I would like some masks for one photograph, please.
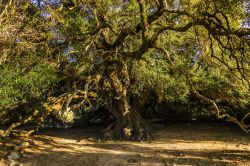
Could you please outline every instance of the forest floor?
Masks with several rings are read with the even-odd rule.
[[[198,165],[203,166],[224,165],[235,166],[239,165],[244,166],[250,166],[250,135],[243,132],[236,127],[229,124],[221,123],[183,123],[179,124],[154,124],[156,140],[149,142],[108,141],[103,141],[98,139],[101,127],[93,127],[86,129],[44,129],[41,133],[28,138],[14,138],[5,142],[0,142],[0,166],[5,165],[6,157],[11,151],[15,145],[23,141],[28,141],[31,145],[24,150],[22,157],[16,160],[26,166],[101,166],[124,166],[128,165],[167,166],[177,166]]]

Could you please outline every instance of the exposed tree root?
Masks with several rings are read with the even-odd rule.
[[[132,124],[127,124],[126,126],[126,122],[127,120],[124,121],[125,123],[123,123],[119,120],[117,120],[117,122],[112,124],[105,129],[104,132],[104,138],[108,139],[123,140],[142,141],[148,141],[153,140],[152,130],[145,124],[145,122],[134,121],[134,123]]]
[[[142,141],[148,141],[153,139],[153,136],[152,131],[149,125],[143,120],[138,112],[130,108],[127,111],[125,115],[118,111],[124,110],[123,107],[122,103],[116,102],[116,104],[113,104],[112,108],[110,108],[110,111],[113,112],[113,113],[116,118],[116,122],[108,126],[104,131],[104,137],[107,138],[111,138],[117,140],[123,140]]]

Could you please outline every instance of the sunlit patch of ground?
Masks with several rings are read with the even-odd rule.
[[[242,165],[246,166],[250,165],[250,136],[236,128],[228,124],[196,123],[190,124],[155,125],[156,131],[156,140],[149,142],[108,141],[104,141],[97,139],[101,128],[79,129],[69,129],[65,130],[55,129],[44,130],[44,134],[36,135],[30,138],[21,138],[30,142],[31,146],[25,150],[23,157],[17,161],[29,166],[64,166],[62,165],[75,166],[79,165],[86,166],[111,166],[134,165],[162,166],[169,165],[198,165],[202,166],[223,165]],[[0,143],[0,156],[4,157],[8,153],[9,147],[13,146],[13,141],[4,146]],[[21,140],[14,140],[17,142]]]

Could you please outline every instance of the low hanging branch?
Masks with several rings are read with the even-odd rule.
[[[15,123],[12,123],[4,132],[0,137],[8,137],[12,131],[14,129],[17,127],[27,123],[27,122],[32,121],[34,120],[35,126],[34,128],[30,130],[26,133],[22,134],[23,136],[27,136],[39,130],[39,129],[42,125],[46,117],[52,113],[52,112],[56,111],[58,112],[68,108],[72,110],[74,110],[78,109],[85,104],[89,105],[88,109],[92,108],[92,106],[91,102],[89,98],[94,98],[97,96],[94,92],[90,92],[77,90],[78,91],[76,91],[72,93],[67,93],[62,95],[58,97],[50,97],[47,102],[43,104],[42,109],[42,111],[38,111],[37,109],[30,114],[19,121]],[[72,104],[72,101],[77,99],[81,99],[81,102],[80,102],[76,104]]]
[[[12,124],[7,128],[3,134],[4,135],[0,135],[1,138],[1,136],[4,137],[8,137],[13,129],[32,120],[38,113],[40,111],[36,110],[30,115],[29,115],[18,122]]]
[[[95,92],[89,91],[89,88],[90,84],[95,84],[99,82],[100,81],[100,77],[98,76],[94,76],[96,77],[89,77],[85,86],[84,91],[82,90],[77,90],[73,92],[63,94],[57,97],[50,97],[47,102],[43,104],[44,109],[42,113],[43,114],[38,115],[35,121],[35,127],[27,133],[26,134],[27,136],[37,131],[41,128],[44,121],[47,116],[56,111],[56,112],[63,111],[66,109],[75,110],[79,109],[83,106],[85,105],[89,105],[85,110],[85,111],[91,109],[93,106],[90,100],[97,97],[97,95]],[[75,100],[82,100],[74,104],[71,103]]]
[[[221,110],[220,110],[215,102],[215,101],[212,100],[208,98],[196,91],[193,91],[193,94],[200,99],[206,102],[211,104],[214,108],[213,114],[214,113],[218,119],[222,119],[226,118],[227,119],[231,122],[235,123],[236,124],[243,130],[247,133],[249,133],[250,131],[250,124],[245,124],[245,120],[249,117],[250,117],[250,113],[247,113],[243,118],[241,121],[239,121],[235,118],[231,116],[230,115],[225,113],[223,114],[221,114]]]
[[[53,112],[57,112],[62,111],[68,108],[72,110],[74,110],[78,109],[87,102],[90,106],[91,108],[92,106],[90,101],[88,98],[89,95],[84,91],[75,91],[77,92],[64,94],[58,97],[50,97],[48,102],[43,104],[44,109],[41,114],[36,117],[35,122],[35,127],[27,132],[26,134],[25,132],[25,136],[28,136],[39,130],[42,126],[44,121],[48,115],[49,115]],[[77,104],[73,104],[73,106],[71,103],[73,99],[81,99],[82,101]],[[92,92],[91,94],[90,93],[91,97],[93,96]],[[34,117],[33,115],[31,118]]]

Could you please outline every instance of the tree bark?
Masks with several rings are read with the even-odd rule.
[[[137,110],[133,108],[129,100],[129,97],[127,89],[129,85],[129,79],[124,80],[125,77],[128,76],[127,70],[123,67],[122,70],[118,70],[116,69],[109,72],[109,77],[113,94],[114,96],[110,100],[108,106],[109,111],[113,114],[116,119],[116,123],[108,127],[105,134],[106,137],[110,137],[114,139],[123,140],[150,140],[153,138],[151,133],[151,129],[141,117]],[[122,77],[119,78],[119,74],[121,74],[122,73]],[[119,73],[118,75],[117,71],[121,71]],[[121,67],[120,65],[119,68]]]

